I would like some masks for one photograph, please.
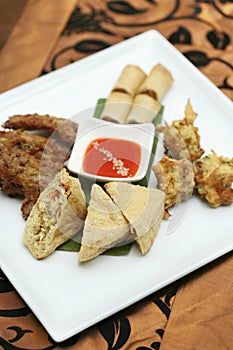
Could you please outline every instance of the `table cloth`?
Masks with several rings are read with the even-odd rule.
[[[138,1],[128,0],[123,1],[111,0],[70,0],[62,1],[50,0],[22,1],[22,7],[16,16],[13,5],[10,11],[6,1],[0,1],[0,18],[8,12],[9,24],[6,35],[1,41],[0,62],[0,93],[37,77],[50,72],[147,30],[155,29],[162,34],[195,65],[225,94],[232,100],[233,74],[233,5],[232,1],[176,0],[142,0]],[[141,350],[152,349],[169,350],[232,349],[233,339],[233,256],[231,252],[195,272],[157,292],[88,329],[61,343],[57,343],[51,338],[0,269],[0,349],[57,349],[61,348],[87,350],[97,349],[106,350]]]

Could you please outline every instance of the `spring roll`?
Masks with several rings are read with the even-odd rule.
[[[111,93],[107,99],[103,110],[101,114],[100,118],[104,120],[113,122],[121,124],[124,124],[125,122],[131,107],[132,103],[132,98],[129,94],[121,92],[111,92]]]
[[[145,80],[146,76],[145,72],[139,67],[134,65],[127,65],[122,71],[115,85],[112,90],[113,91],[124,92],[132,96],[133,97],[136,93],[139,87],[142,83]]]
[[[126,121],[128,123],[151,123],[156,117],[161,107],[161,103],[150,96],[145,94],[137,94],[134,99],[132,107]]]
[[[173,78],[171,74],[163,65],[159,64],[157,64],[151,71],[147,77],[143,82],[139,88],[138,93],[142,93],[150,95],[150,96],[159,101],[161,101],[171,86],[173,81]]]

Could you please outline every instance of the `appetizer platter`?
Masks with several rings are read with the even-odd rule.
[[[60,342],[228,252],[233,249],[232,226],[233,203],[232,184],[233,179],[232,140],[233,125],[232,112],[232,102],[226,97],[170,44],[157,31],[149,31],[0,95],[1,195],[0,266],[20,294],[53,338]],[[131,173],[130,165],[122,161],[113,148],[115,140],[127,142],[122,149],[129,148],[132,154],[138,146],[140,155],[135,173]],[[111,166],[111,172],[98,173],[91,168],[93,159],[84,167],[79,157],[84,160],[87,150],[105,155],[105,159]],[[83,234],[78,236],[79,249],[58,249],[71,240],[81,228]],[[123,245],[130,242],[130,248],[126,254],[106,254],[110,248]],[[53,137],[38,134],[38,129],[46,129]],[[85,179],[94,181],[89,188],[85,188]],[[104,99],[99,112],[96,118],[99,99]]]

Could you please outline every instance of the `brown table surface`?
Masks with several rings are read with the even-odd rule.
[[[233,100],[233,20],[233,1],[175,0],[125,0],[119,1],[115,0],[0,0],[0,93],[61,67],[149,29],[156,29],[161,33],[200,69],[224,93]],[[138,350],[155,349],[166,350],[217,349],[225,350],[233,348],[233,256],[231,252],[175,283],[157,292],[60,344],[53,341],[0,269],[0,349],[56,349],[61,348],[87,350],[96,349],[107,350]]]

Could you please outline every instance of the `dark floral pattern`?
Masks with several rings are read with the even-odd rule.
[[[125,316],[121,315],[117,315],[107,319],[100,323],[99,324],[98,326],[100,333],[106,341],[108,345],[108,350],[117,350],[121,349],[123,345],[127,342],[130,336],[131,328],[129,320]]]
[[[0,303],[0,321],[3,328],[6,324],[5,334],[8,335],[2,338],[0,334],[0,346],[5,350],[15,350],[17,349],[30,350],[31,348],[27,346],[23,347],[19,346],[22,340],[29,339],[30,336],[35,335],[40,343],[36,348],[39,350],[49,350],[61,348],[74,349],[79,345],[80,337],[85,339],[85,335],[89,336],[90,329],[84,332],[76,335],[60,343],[55,342],[46,332],[34,316],[31,311],[17,295],[13,287],[4,275],[1,270],[0,283],[1,288],[0,293],[0,298],[6,294],[16,298],[21,305],[21,307],[8,310],[2,309]],[[109,350],[119,350],[124,348],[124,346],[130,344],[130,340],[132,329],[130,320],[133,314],[138,312],[139,303],[128,308],[98,323],[95,328],[106,345],[104,349]],[[142,305],[149,305],[154,304],[158,309],[160,317],[163,321],[160,325],[165,325],[169,317],[176,293],[178,287],[178,283],[166,288],[147,297],[142,301]],[[134,350],[159,349],[164,333],[164,328],[156,328],[151,336],[152,338],[147,346],[137,345]],[[33,322],[30,323],[31,318],[33,318]],[[136,305],[136,311],[134,310]],[[89,350],[88,346],[86,349]]]
[[[61,39],[46,65],[43,73],[49,72],[128,38],[149,29],[155,29],[162,33],[169,41],[185,54],[187,58],[201,70],[226,94],[231,98],[232,92],[232,82],[229,78],[232,73],[232,64],[227,53],[233,51],[232,36],[232,27],[230,5],[230,1],[179,0],[163,1],[140,1],[136,2],[132,0],[125,1],[109,0],[93,2],[87,1],[79,1],[62,34]],[[222,71],[221,82],[212,74],[213,66],[222,63]],[[72,36],[72,45],[67,44]],[[227,84],[223,83],[227,80]]]

